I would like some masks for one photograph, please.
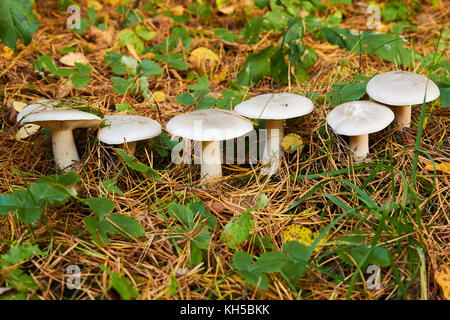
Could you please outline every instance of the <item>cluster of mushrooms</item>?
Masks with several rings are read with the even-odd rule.
[[[215,109],[199,110],[175,116],[166,124],[166,131],[175,136],[201,142],[201,171],[202,181],[208,180],[214,177],[222,176],[222,153],[220,141],[242,137],[253,130],[253,124],[249,119],[264,119],[267,132],[263,163],[277,155],[284,132],[284,120],[310,114],[314,108],[312,101],[298,94],[280,93],[259,95],[237,105],[233,111]],[[374,76],[367,84],[367,94],[375,101],[354,101],[342,104],[334,108],[326,117],[327,123],[336,134],[349,136],[349,147],[354,159],[360,161],[367,157],[369,150],[368,134],[382,130],[396,118],[400,128],[410,127],[411,117],[411,106],[434,100],[439,97],[439,88],[427,77],[418,74],[402,71],[393,71]],[[54,159],[58,168],[67,171],[80,160],[75,144],[72,130],[78,128],[98,128],[98,140],[106,144],[118,145],[131,155],[135,154],[136,142],[158,136],[161,132],[161,125],[153,119],[136,115],[107,115],[103,119],[93,114],[66,107],[59,108],[56,101],[43,100],[26,106],[17,116],[17,121],[22,125],[35,124],[51,130]]]

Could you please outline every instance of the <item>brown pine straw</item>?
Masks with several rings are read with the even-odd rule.
[[[138,240],[111,235],[112,242],[105,247],[96,246],[90,239],[82,220],[93,212],[77,203],[70,203],[60,208],[49,208],[45,214],[50,231],[42,222],[32,226],[33,234],[22,224],[15,221],[12,215],[0,219],[0,254],[5,254],[12,242],[34,241],[42,248],[51,247],[48,255],[31,259],[13,267],[26,269],[39,286],[35,293],[40,299],[119,299],[118,294],[110,288],[110,276],[101,269],[101,265],[128,278],[139,292],[139,299],[296,299],[298,294],[307,294],[306,299],[345,299],[349,287],[311,268],[301,279],[298,292],[293,292],[279,274],[270,274],[271,283],[267,292],[247,285],[231,265],[234,252],[220,238],[224,226],[234,217],[255,206],[259,195],[265,193],[269,200],[266,207],[251,212],[256,222],[252,240],[244,242],[238,249],[258,255],[262,252],[255,244],[255,236],[270,237],[277,251],[283,247],[281,235],[288,225],[295,223],[319,232],[343,212],[340,208],[328,203],[323,193],[331,194],[351,208],[361,205],[355,197],[348,197],[348,189],[340,182],[329,178],[296,180],[295,176],[338,170],[352,165],[345,138],[335,136],[326,126],[324,118],[332,108],[324,98],[334,82],[349,81],[358,72],[366,76],[399,68],[374,56],[359,56],[306,34],[304,42],[317,52],[319,60],[310,71],[311,83],[301,83],[291,78],[291,92],[305,94],[309,91],[317,91],[319,95],[314,112],[286,126],[286,132],[300,134],[305,144],[302,153],[284,154],[278,174],[272,177],[259,175],[260,165],[224,165],[224,175],[212,189],[203,189],[199,182],[199,165],[161,165],[165,162],[148,144],[140,143],[136,154],[140,161],[159,170],[163,181],[157,183],[123,165],[113,148],[98,144],[95,131],[81,130],[74,133],[83,165],[78,169],[82,180],[76,187],[82,198],[105,196],[117,203],[114,212],[135,217],[145,229],[145,235]],[[105,52],[112,50],[130,54],[117,40],[109,46],[90,31],[82,36],[70,32],[65,26],[66,14],[57,10],[57,1],[36,1],[41,25],[29,47],[20,46],[12,57],[0,56],[1,116],[0,135],[0,193],[6,193],[34,182],[37,178],[16,176],[12,170],[48,175],[55,173],[49,133],[42,132],[23,141],[14,140],[13,134],[17,128],[6,123],[6,102],[11,99],[28,103],[44,98],[87,97],[90,106],[102,114],[115,113],[115,103],[129,103],[140,114],[157,120],[164,126],[172,116],[192,110],[177,103],[173,97],[184,92],[192,82],[185,79],[187,72],[165,68],[162,77],[149,77],[150,89],[164,91],[168,98],[153,108],[139,96],[119,96],[112,88],[111,71],[104,61]],[[401,278],[407,283],[410,273],[405,270],[408,263],[409,236],[422,243],[426,254],[428,294],[429,299],[442,299],[441,291],[433,279],[433,271],[441,264],[449,264],[450,247],[449,207],[449,175],[439,174],[435,181],[432,174],[424,170],[431,161],[422,154],[419,158],[419,191],[425,182],[435,185],[429,201],[418,194],[424,227],[420,230],[411,216],[406,222],[413,226],[410,232],[397,235],[382,233],[379,242],[391,250]],[[236,10],[237,19],[221,15],[213,27],[205,25],[198,29],[200,21],[195,18],[183,25],[194,34],[192,48],[204,46],[220,54],[218,66],[209,74],[212,96],[219,98],[228,85],[228,79],[235,79],[248,53],[277,44],[279,37],[268,31],[258,43],[250,47],[240,40],[234,45],[211,36],[214,27],[224,27],[238,34],[243,26],[241,8]],[[195,268],[188,264],[190,249],[187,243],[205,223],[197,217],[197,228],[192,234],[174,234],[170,227],[178,222],[166,215],[169,202],[188,203],[201,200],[217,219],[217,225],[203,263]],[[60,49],[67,46],[86,47],[91,50],[85,54],[94,70],[89,85],[79,90],[64,88],[64,81],[56,77],[41,78],[33,69],[33,62],[39,55],[48,54],[57,61],[62,55]],[[407,187],[400,172],[406,173],[407,182],[412,166],[415,132],[401,133],[393,125],[386,130],[370,135],[371,159],[381,159],[391,153],[396,165],[394,172],[397,203],[403,200]],[[446,13],[445,2],[440,1],[437,8],[423,2],[421,11],[414,19],[419,30],[405,34],[408,39],[414,38],[413,46],[421,55],[432,54]],[[448,109],[436,108],[428,117],[421,146],[436,162],[449,162]],[[339,236],[358,227],[366,234],[370,243],[375,233],[371,225],[350,218],[341,220],[329,233],[321,251],[313,253],[312,262],[325,252],[334,250]],[[383,268],[380,290],[372,291],[353,290],[351,299],[396,299],[398,290],[390,268]],[[366,187],[374,191],[370,196],[380,207],[393,199],[391,177],[382,169]],[[346,15],[341,27],[356,30],[366,24],[365,8],[358,6],[339,6]],[[319,265],[349,281],[357,268],[346,266],[336,253],[321,260]],[[157,42],[169,36],[171,20],[147,18],[142,24],[158,32]],[[247,92],[246,97],[272,92],[283,92],[289,90],[267,78]],[[66,268],[71,265],[80,265],[82,285],[80,290],[68,291]],[[120,29],[118,22],[120,18],[113,7],[106,5],[100,14],[109,16],[109,27],[115,39]],[[106,179],[116,180],[124,195],[104,194],[98,186]],[[358,186],[362,185],[372,171],[367,169],[340,176]],[[288,212],[289,207],[324,179],[329,181],[296,208]],[[420,299],[420,282],[417,278],[407,292],[409,299]],[[174,294],[169,291],[172,275],[179,282]],[[419,107],[413,110],[413,125],[418,123]],[[170,8],[183,2],[169,1],[163,5]],[[358,280],[354,288],[365,288],[365,284]],[[0,280],[10,270],[0,270]],[[416,65],[409,71],[422,72]],[[177,240],[178,252],[172,242],[173,238]],[[206,70],[195,69],[199,74]],[[80,2],[85,11],[85,1]]]

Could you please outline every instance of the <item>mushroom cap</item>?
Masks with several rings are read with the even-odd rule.
[[[363,135],[379,131],[388,126],[394,119],[394,113],[387,107],[375,102],[369,101],[352,101],[337,106],[326,117],[327,122],[330,126],[337,134],[349,136],[354,136]]]
[[[199,110],[184,114],[178,115],[169,120],[166,126],[166,130],[173,135],[196,141],[219,141],[231,139],[244,135],[253,130],[253,125],[251,121],[240,116],[234,112],[216,109],[209,109],[205,110]]]
[[[368,95],[374,100],[388,105],[399,106],[415,105],[422,104],[424,100],[426,89],[426,102],[432,101],[439,97],[440,93],[439,89],[435,83],[425,76],[411,72],[401,71],[391,71],[374,76],[367,84],[366,89]]]
[[[147,117],[136,115],[108,115],[104,117],[106,127],[99,128],[98,137],[101,142],[112,145],[121,144],[125,142],[131,142],[144,140],[158,136],[161,132],[161,125],[156,121]]]
[[[258,119],[262,119],[279,120],[297,117],[307,114],[313,111],[314,107],[311,100],[301,95],[288,93],[275,93],[273,94],[262,94],[249,99],[237,105],[234,110],[239,114],[249,118]]]
[[[64,130],[87,127],[88,128],[93,128],[97,127],[101,124],[102,120],[101,118],[93,114],[69,108],[53,108],[60,103],[57,101],[41,100],[27,106],[17,115],[17,120],[22,125],[26,123],[33,123],[52,130]]]

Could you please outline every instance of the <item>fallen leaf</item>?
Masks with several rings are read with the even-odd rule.
[[[83,53],[77,52],[70,52],[64,56],[59,60],[62,64],[73,67],[75,66],[75,63],[81,63],[87,65],[89,64],[89,62],[87,58],[85,57]]]
[[[33,124],[25,124],[18,130],[15,136],[17,140],[18,139],[21,140],[33,135],[39,131],[40,127],[39,125]]]
[[[300,151],[304,148],[304,144],[300,136],[296,134],[291,133],[283,137],[281,144],[282,147],[285,152],[291,153],[295,151]]]
[[[450,266],[442,265],[435,271],[434,276],[436,281],[442,289],[443,295],[446,300],[450,300]]]
[[[436,167],[436,171],[439,171],[446,174],[450,174],[450,163],[440,163],[435,165]],[[434,169],[433,164],[429,164],[425,166],[425,170],[429,172],[434,172]]]
[[[114,43],[115,39],[115,35],[114,30],[110,25],[107,29],[108,30],[103,30],[93,25],[86,31],[86,35],[89,41],[95,43],[97,48],[107,48],[111,47]]]
[[[89,8],[93,6],[95,11],[99,11],[103,9],[103,5],[99,2],[95,0],[87,0],[87,7]]]
[[[176,5],[175,7],[171,8],[170,12],[174,15],[182,15],[184,12],[184,7],[181,5]]]
[[[10,58],[12,55],[13,57],[14,51],[12,50],[8,47],[4,45],[0,44],[1,49],[0,52],[0,56],[7,58]]]
[[[198,47],[192,51],[189,57],[189,61],[199,67],[210,70],[214,68],[219,61],[219,58],[216,53],[209,49],[204,47]]]
[[[282,234],[282,241],[284,244],[290,241],[297,241],[309,247],[311,246],[317,237],[318,237],[319,233],[313,233],[313,231],[307,228],[297,224],[294,224],[287,227],[286,229]],[[322,247],[318,246],[313,251],[320,251]],[[322,243],[326,240],[324,238],[318,243]]]
[[[161,102],[166,100],[166,94],[162,91],[154,91],[152,94],[154,99],[155,99],[156,102]]]

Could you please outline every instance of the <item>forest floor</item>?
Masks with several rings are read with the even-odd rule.
[[[439,100],[428,103],[417,161],[415,147],[421,107],[413,108],[411,129],[400,131],[394,124],[370,137],[370,158],[362,164],[354,164],[348,152],[345,139],[337,137],[327,127],[325,117],[334,106],[325,98],[337,82],[352,82],[357,74],[367,77],[383,72],[401,69],[425,74],[426,68],[419,63],[407,67],[383,60],[377,55],[360,55],[306,33],[302,41],[317,53],[317,63],[307,69],[309,80],[292,79],[285,85],[267,77],[243,91],[245,98],[268,92],[293,92],[305,95],[312,90],[318,93],[313,100],[316,109],[310,114],[287,124],[285,133],[297,133],[303,141],[302,150],[283,154],[280,170],[273,176],[259,175],[259,165],[223,165],[223,178],[212,188],[203,188],[199,181],[199,165],[171,164],[170,156],[156,150],[159,141],[138,144],[136,159],[159,172],[160,179],[152,179],[126,166],[112,147],[98,144],[95,130],[77,130],[75,136],[82,165],[78,170],[81,180],[74,186],[80,198],[105,197],[115,202],[114,212],[134,217],[146,232],[138,238],[112,235],[107,245],[95,243],[86,229],[84,217],[94,214],[85,206],[72,200],[60,207],[48,207],[39,222],[28,225],[18,221],[13,213],[0,217],[0,254],[5,255],[13,244],[28,242],[38,246],[42,252],[0,271],[0,287],[8,287],[8,274],[19,268],[33,280],[33,286],[22,285],[27,298],[52,299],[117,299],[131,297],[142,299],[386,299],[444,299],[443,288],[436,279],[443,266],[450,266],[450,240],[449,171],[433,169],[433,164],[449,163],[449,109],[440,107]],[[113,87],[111,67],[105,62],[106,51],[117,51],[139,60],[152,58],[152,53],[139,53],[131,46],[123,45],[118,38],[119,32],[126,27],[114,1],[99,1],[103,8],[96,13],[105,22],[106,30],[93,26],[83,34],[73,32],[65,26],[69,14],[59,10],[58,1],[36,0],[35,9],[41,25],[28,46],[19,45],[15,53],[0,45],[0,193],[8,193],[37,181],[39,177],[22,174],[55,175],[50,136],[47,130],[22,140],[13,137],[19,126],[11,120],[7,105],[10,100],[28,103],[42,99],[81,97],[100,114],[118,113],[115,105],[128,103],[137,114],[157,120],[163,127],[175,115],[194,110],[196,106],[184,106],[174,99],[195,82],[192,71],[209,79],[210,97],[220,98],[240,71],[248,54],[280,42],[280,33],[265,31],[256,43],[248,44],[241,38],[231,42],[216,36],[212,30],[221,27],[238,36],[248,20],[267,11],[254,6],[252,1],[234,1],[232,14],[223,14],[212,1],[212,13],[204,18],[188,13],[189,20],[177,23],[167,14],[157,15],[138,3],[134,10],[143,15],[142,24],[157,34],[144,45],[151,46],[168,38],[175,26],[185,27],[191,39],[190,50],[201,47],[211,49],[219,58],[212,66],[195,63],[188,52],[184,58],[189,68],[180,71],[162,62],[163,74],[147,79],[154,99],[146,100],[139,94],[119,94]],[[298,278],[289,281],[277,270],[264,269],[268,288],[255,287],[235,262],[237,251],[250,253],[254,260],[266,251],[282,252],[287,239],[286,230],[292,225],[304,227],[311,243],[325,229],[324,238],[312,253]],[[437,46],[442,29],[449,29],[448,8],[445,1],[422,1],[419,9],[407,15],[413,29],[401,33],[421,56],[430,56],[438,49],[449,62],[450,50],[445,45]],[[76,90],[66,77],[44,76],[35,71],[34,64],[39,56],[48,55],[58,62],[67,47],[73,47],[84,55],[92,69],[90,83]],[[187,205],[200,201],[216,220],[207,249],[201,251],[201,264],[190,264],[192,243],[206,222],[196,215],[193,229],[185,231],[167,208],[174,203]],[[316,13],[321,19],[342,12],[341,28],[365,31],[368,14],[364,5],[328,4],[328,9]],[[380,267],[380,286],[376,289],[368,289],[367,262],[357,267],[357,261],[371,246],[383,248],[390,259]],[[225,226],[249,211],[253,219],[248,238],[234,246],[223,239]],[[190,1],[149,2],[157,12],[187,12]],[[66,269],[72,265],[81,267],[81,288],[69,290],[65,284],[71,275]],[[113,180],[121,192],[108,192],[100,186],[106,180]],[[390,32],[395,23],[381,22],[381,32]],[[86,17],[88,5],[80,0],[82,17]],[[120,289],[121,278],[127,287]]]

